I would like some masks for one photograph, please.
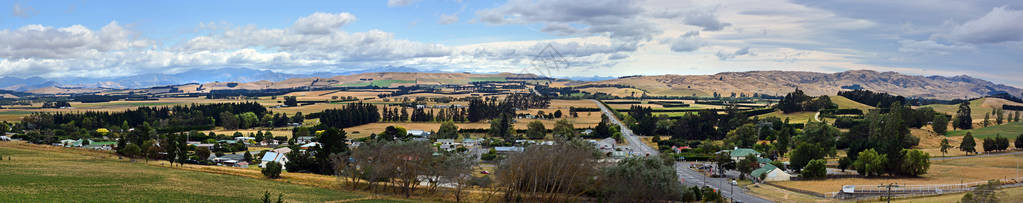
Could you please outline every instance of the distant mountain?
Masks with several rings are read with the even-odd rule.
[[[1016,95],[1023,95],[1023,90],[1013,87],[963,75],[951,77],[937,76],[922,76],[906,75],[894,72],[879,72],[867,70],[855,70],[835,73],[780,71],[725,72],[712,75],[679,75],[633,76],[610,80],[590,82],[583,84],[615,84],[628,85],[644,90],[653,95],[665,95],[688,96],[695,95],[708,96],[717,93],[725,97],[729,96],[733,93],[751,95],[755,93],[774,95],[783,95],[798,88],[811,95],[835,95],[838,91],[854,89],[864,89],[879,92],[885,92],[902,96],[935,99],[955,99],[974,98],[1001,93]]]
[[[0,77],[0,89],[4,90],[17,91],[25,91],[29,90],[52,86],[59,85],[58,83],[38,77],[25,78],[11,77]]]
[[[244,83],[248,82],[265,81],[273,82],[286,80],[292,78],[329,77],[340,75],[348,75],[373,72],[425,72],[418,69],[401,66],[397,67],[387,66],[388,67],[373,68],[340,72],[319,72],[308,74],[291,74],[272,71],[242,68],[195,69],[173,74],[153,73],[121,77],[97,78],[72,77],[62,78],[56,78],[49,80],[37,77],[23,79],[14,77],[0,78],[0,89],[19,91],[26,91],[43,88],[52,87],[99,88],[131,89],[184,84],[188,83],[239,82]]]

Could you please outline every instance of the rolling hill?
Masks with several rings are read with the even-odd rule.
[[[906,75],[894,72],[879,72],[867,70],[856,70],[834,73],[779,71],[724,72],[712,75],[671,75],[637,76],[601,81],[580,83],[576,85],[595,84],[605,84],[628,85],[644,90],[653,95],[688,96],[695,94],[701,96],[708,96],[716,93],[727,96],[733,93],[783,95],[798,88],[810,95],[834,95],[840,90],[863,89],[910,97],[917,97],[931,99],[952,99],[975,98],[1002,92],[1017,95],[1023,94],[1021,89],[963,75],[951,77],[937,76],[922,76]]]

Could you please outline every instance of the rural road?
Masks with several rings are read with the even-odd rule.
[[[770,201],[751,195],[745,193],[742,189],[737,187],[733,188],[730,187],[730,179],[726,178],[713,178],[707,177],[702,174],[687,168],[688,164],[676,163],[675,169],[683,184],[688,184],[701,186],[705,185],[718,190],[724,196],[739,202],[766,203]],[[608,108],[597,100],[592,100],[599,106],[604,114],[608,116],[609,120],[615,125],[619,125],[624,138],[628,141],[628,146],[632,151],[631,153],[636,156],[643,156],[648,154],[655,157],[659,152],[647,145],[642,143],[638,137],[634,135],[632,131],[626,126],[622,124]]]
[[[729,178],[715,178],[707,177],[703,174],[693,170],[688,167],[690,163],[686,162],[679,162],[675,164],[676,172],[681,179],[684,185],[693,186],[708,186],[720,192],[723,196],[731,198],[737,202],[758,203],[768,203],[770,201],[748,194],[740,187],[731,185]]]
[[[600,107],[602,112],[607,116],[612,123],[619,126],[623,136],[627,141],[630,155],[637,156],[648,156],[646,155],[655,156],[659,154],[658,151],[647,145],[642,143],[638,136],[635,136],[632,131],[626,126],[621,123],[611,110],[597,100],[590,100],[594,102]]]

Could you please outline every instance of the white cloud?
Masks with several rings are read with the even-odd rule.
[[[86,57],[105,52],[142,48],[152,45],[152,41],[136,39],[136,34],[126,29],[116,22],[111,22],[96,32],[80,25],[73,25],[68,27],[56,28],[39,25],[27,25],[15,30],[0,30],[0,58],[73,58]]]
[[[746,48],[739,49],[731,53],[726,53],[719,51],[715,54],[720,60],[727,60],[732,59],[738,56],[751,55],[755,56],[755,54],[754,53],[750,51],[750,47],[744,47]]]
[[[1023,41],[1023,11],[1009,8],[1003,6],[994,8],[985,15],[979,18],[968,21],[962,24],[957,25],[948,33],[939,34],[938,37],[946,38],[952,40],[969,43],[976,43],[980,44],[987,43],[994,43],[1018,41]]]
[[[703,28],[703,31],[719,31],[726,27],[730,26],[730,23],[724,23],[719,21],[717,17],[713,13],[713,11],[697,11],[689,13],[684,19],[685,24],[696,26]]]
[[[343,26],[356,20],[355,16],[349,13],[335,13],[337,14],[316,12],[309,16],[300,18],[293,24],[292,29],[302,34],[328,34],[333,32]]]
[[[705,42],[699,39],[700,31],[690,31],[674,39],[666,40],[666,42],[671,44],[670,51],[679,52],[690,52],[695,51],[701,47],[705,45]]]

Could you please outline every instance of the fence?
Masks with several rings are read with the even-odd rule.
[[[843,187],[843,191],[835,192],[831,192],[825,195],[831,198],[844,199],[872,199],[880,197],[884,197],[890,194],[894,198],[900,198],[937,195],[952,193],[956,193],[972,191],[975,187],[989,183],[986,181],[971,182],[958,184],[911,185],[893,185],[889,191],[888,185],[847,185]],[[999,179],[1004,187],[1015,187],[1023,185],[1023,177],[1017,178]]]

